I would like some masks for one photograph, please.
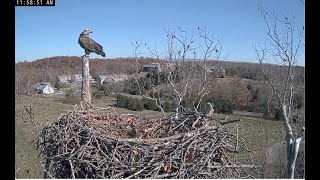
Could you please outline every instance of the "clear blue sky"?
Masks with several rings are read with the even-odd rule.
[[[252,43],[263,42],[267,39],[266,34],[266,27],[258,11],[257,4],[258,0],[56,0],[56,7],[16,7],[15,12],[15,61],[30,61],[42,58],[56,56],[83,56],[84,50],[78,45],[78,38],[83,29],[89,28],[94,32],[89,36],[103,46],[108,58],[121,57],[128,57],[133,55],[131,43],[139,40],[152,45],[156,43],[158,47],[165,47],[166,37],[163,27],[175,27],[179,26],[190,31],[195,30],[199,27],[207,26],[208,31],[222,38],[224,42],[224,50],[226,53],[231,52],[227,59],[231,61],[238,61],[257,62],[255,53],[252,47]],[[296,19],[296,24],[305,25],[305,14],[304,5],[298,0],[264,0],[262,2],[266,9],[293,13]],[[304,65],[304,51],[303,53],[299,64]],[[100,56],[93,54],[90,57],[95,58]]]

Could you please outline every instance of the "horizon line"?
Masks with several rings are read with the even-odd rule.
[[[143,56],[137,57],[130,56],[126,57],[119,57],[101,58],[99,57],[91,58],[91,60],[103,60],[120,59],[150,59],[164,61],[169,61],[166,59],[161,58],[159,59],[155,58],[146,56],[147,57]],[[56,57],[77,57],[81,58],[83,56],[79,56],[71,55],[73,56],[65,55],[56,55],[58,56],[53,56],[40,58],[31,60],[15,60],[15,63],[22,62],[33,62],[39,60],[48,59]],[[255,62],[243,60],[238,61],[236,60],[228,60],[230,59],[222,60],[209,59],[205,61],[216,61],[223,62],[240,63],[256,64],[260,64],[260,62],[259,61]],[[185,61],[191,61],[195,60],[196,61],[200,61],[204,59],[185,59]],[[280,65],[282,64],[270,63],[264,63],[263,64],[276,65]],[[302,65],[298,64],[295,66],[301,66],[305,67],[305,66],[304,62]]]

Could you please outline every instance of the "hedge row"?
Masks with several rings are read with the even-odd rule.
[[[198,111],[201,112],[205,112],[206,110],[206,106],[207,102],[213,102],[214,106],[214,108],[215,112],[219,113],[232,114],[233,112],[233,110],[231,102],[223,100],[218,99],[214,99],[210,98],[212,99],[208,99],[201,101]],[[181,102],[181,105],[186,108],[193,109],[193,100],[191,99],[186,99]]]
[[[141,111],[145,109],[149,110],[158,111],[159,111],[159,109],[156,105],[155,101],[154,101],[150,99],[143,98],[145,99],[139,99],[126,96],[122,95],[118,95],[117,100],[117,107],[125,108],[136,111]],[[217,113],[223,113],[232,114],[232,111],[233,112],[231,103],[228,101],[209,100],[210,102],[214,102],[214,108]],[[173,112],[174,107],[176,106],[172,103],[167,101],[162,104],[162,108],[163,108],[165,112]],[[193,109],[192,106],[192,101],[190,100],[183,100],[181,104],[183,107]],[[208,101],[202,101],[200,105],[199,110],[201,112],[205,112],[206,106],[206,102]]]
[[[139,99],[121,95],[118,95],[117,98],[117,107],[126,108],[130,110],[139,111],[141,111],[145,109],[150,110],[159,111],[159,109],[156,104],[154,100],[143,98],[145,99]],[[163,108],[165,112],[172,112],[173,110],[173,106],[169,101],[168,103],[167,101],[163,103]]]

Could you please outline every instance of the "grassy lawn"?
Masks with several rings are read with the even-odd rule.
[[[59,117],[59,113],[67,112],[67,111],[72,109],[73,105],[64,104],[59,101],[52,98],[46,97],[36,97],[23,96],[15,98],[15,115],[16,113],[15,121],[15,171],[16,169],[15,178],[43,178],[43,172],[39,162],[38,155],[39,154],[36,149],[35,144],[30,143],[36,136],[38,132],[37,125],[39,130],[44,127],[46,123],[54,121]],[[29,106],[33,107],[31,112],[34,113],[33,123],[28,113],[26,113],[24,106],[29,107]],[[23,116],[24,120],[20,117],[18,116]]]
[[[43,173],[39,162],[38,153],[34,144],[29,143],[35,138],[38,131],[46,125],[46,123],[54,121],[59,117],[60,113],[64,113],[73,109],[74,105],[62,103],[61,99],[41,96],[22,96],[16,97],[15,104],[15,110],[16,114],[15,123],[15,171],[16,169],[15,178],[43,178]],[[257,163],[262,157],[265,149],[269,148],[271,146],[284,140],[284,133],[282,124],[279,122],[272,121],[255,118],[241,116],[220,114],[215,114],[216,118],[221,119],[228,117],[228,119],[243,119],[239,122],[230,124],[226,127],[230,130],[234,129],[235,126],[238,125],[239,134],[247,141],[248,148],[252,151],[252,155]],[[150,111],[148,110],[139,112],[115,107],[113,108],[119,113],[127,113],[138,114],[154,118],[161,116],[161,112]],[[116,99],[114,98],[103,97],[102,99],[94,100],[95,106],[102,107],[108,107],[116,104]],[[31,105],[34,115],[33,119],[25,110],[24,106],[28,107]],[[239,160],[247,160],[247,157],[243,152],[238,155]]]

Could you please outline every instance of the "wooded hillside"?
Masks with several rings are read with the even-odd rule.
[[[226,110],[230,109],[258,112],[264,112],[266,108],[266,103],[268,100],[268,85],[264,79],[261,71],[261,67],[259,63],[234,62],[224,61],[216,61],[212,60],[207,62],[207,66],[214,65],[221,66],[225,71],[226,78],[220,78],[212,77],[208,79],[208,82],[214,85],[205,99],[209,101],[213,101],[221,103],[226,106]],[[73,56],[57,56],[55,57],[46,58],[28,62],[16,62],[15,67],[16,74],[15,83],[16,87],[14,92],[18,95],[25,94],[34,94],[33,87],[38,81],[50,82],[53,86],[57,80],[57,76],[62,75],[81,74],[82,62],[81,57]],[[92,76],[100,74],[133,74],[136,69],[140,69],[145,65],[152,63],[159,63],[163,66],[167,61],[148,58],[141,58],[137,60],[133,58],[116,58],[112,59],[94,59],[90,60],[90,73]],[[298,95],[300,98],[301,104],[303,104],[304,88],[304,67],[294,67],[295,75],[293,79],[299,92]],[[272,75],[280,81],[282,77],[278,72],[282,66],[273,65],[269,64],[264,66],[267,73]],[[127,87],[132,87],[130,83],[124,86]],[[188,61],[184,63],[189,63]]]

